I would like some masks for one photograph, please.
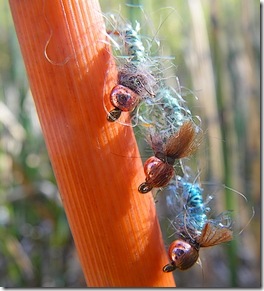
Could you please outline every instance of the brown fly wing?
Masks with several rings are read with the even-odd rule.
[[[220,244],[226,242],[231,241],[233,238],[233,231],[227,228],[214,226],[214,225],[210,223],[206,223],[206,224],[202,231],[201,235],[197,238],[197,242],[199,243],[201,247],[208,247]]]
[[[196,138],[195,126],[194,125],[192,121],[188,121],[190,122],[185,122],[176,133],[171,136],[166,143],[165,148],[165,154],[170,157],[172,157],[176,159],[178,159],[189,156],[191,154],[196,150],[199,145],[199,141]]]

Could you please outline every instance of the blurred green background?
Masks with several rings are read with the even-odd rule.
[[[143,10],[124,5],[129,1],[118,1],[100,0],[103,13],[120,11],[124,18],[141,21],[142,33],[158,38],[161,42],[159,52],[160,56],[173,56],[175,66],[170,69],[169,76],[178,75],[182,86],[192,90],[198,98],[198,101],[186,97],[191,110],[201,117],[202,127],[206,132],[201,148],[195,158],[202,173],[201,180],[220,182],[241,192],[248,198],[248,204],[239,206],[233,191],[227,191],[217,205],[221,209],[232,209],[240,213],[239,223],[245,226],[251,215],[251,205],[255,210],[255,216],[241,235],[237,236],[233,242],[226,245],[206,249],[201,252],[202,269],[197,265],[185,272],[174,272],[178,287],[260,287],[261,258],[260,245],[260,53],[260,2],[255,0],[204,0],[130,1],[135,5],[142,5]],[[8,1],[0,0],[0,174],[0,286],[11,287],[82,287],[86,286],[50,164],[29,87],[9,8]],[[175,86],[173,78],[169,78],[172,86]]]

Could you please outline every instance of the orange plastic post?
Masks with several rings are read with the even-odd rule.
[[[33,96],[44,135],[45,140],[64,206],[88,286],[95,287],[115,286],[132,287],[154,287],[175,286],[172,274],[162,273],[162,268],[168,261],[156,215],[155,207],[151,194],[138,194],[137,187],[145,178],[139,155],[132,128],[123,126],[117,123],[108,123],[102,100],[108,100],[110,90],[116,83],[116,69],[111,65],[112,59],[106,39],[102,14],[97,0],[37,0],[33,1],[19,0],[10,0],[10,5]]]

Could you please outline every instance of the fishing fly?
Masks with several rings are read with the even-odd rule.
[[[169,203],[178,209],[176,217],[172,223],[177,235],[179,238],[171,243],[168,253],[171,262],[163,267],[163,272],[170,272],[176,269],[185,270],[193,266],[199,258],[199,251],[201,247],[211,247],[226,242],[231,241],[233,238],[231,211],[227,211],[222,213],[213,219],[208,218],[208,214],[211,210],[208,204],[212,200],[212,196],[208,196],[205,201],[203,197],[203,190],[198,182],[193,183],[189,182],[183,177],[177,176],[174,192],[170,197]]]
[[[108,36],[112,43],[112,48],[116,55],[117,54],[116,58],[119,59],[118,70],[117,85],[114,86],[110,94],[110,101],[114,108],[110,112],[106,109],[108,115],[106,120],[113,122],[119,119],[122,112],[127,112],[131,113],[137,106],[141,100],[148,98],[154,95],[157,88],[157,80],[153,71],[155,67],[155,61],[148,56],[139,33],[140,29],[139,21],[135,23],[135,29],[130,23],[126,23],[114,15],[109,16],[111,28],[107,28]]]
[[[154,155],[147,160],[144,165],[144,170],[146,177],[145,181],[138,187],[138,191],[143,194],[147,193],[153,188],[163,187],[167,185],[170,181],[174,174],[174,164],[177,159],[181,159],[190,155],[196,150],[199,144],[197,140],[197,134],[195,126],[192,121],[188,121],[183,124],[176,132],[168,137],[164,134],[165,135],[157,134],[159,133],[150,134],[149,139],[149,143],[150,143],[154,153]]]
[[[211,217],[213,211],[211,206],[209,206],[214,196],[209,195],[204,199],[204,190],[198,182],[190,182],[190,176],[185,173],[184,177],[177,176],[174,181],[170,185],[170,194],[165,198],[169,209],[177,215],[172,219],[171,224],[177,239],[172,242],[169,247],[168,252],[170,263],[163,267],[163,272],[171,272],[177,269],[182,270],[186,270],[190,268],[196,263],[199,258],[199,254],[200,248],[204,248],[218,245],[233,240],[234,236],[234,225],[231,213],[231,211],[225,211],[215,217]],[[254,208],[252,214],[252,215],[246,226],[238,233],[240,234],[250,222],[254,215]],[[238,194],[247,202],[246,198],[242,193],[233,190]],[[232,189],[231,188],[224,186],[228,189]]]

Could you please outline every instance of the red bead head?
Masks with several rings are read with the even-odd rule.
[[[198,259],[199,255],[199,251],[198,247],[196,248],[192,245],[182,240],[175,240],[175,241],[171,243],[168,253],[171,263],[164,266],[163,269],[164,272],[170,272],[176,269],[185,270],[193,266],[194,264]]]
[[[112,90],[110,96],[110,100],[113,106],[114,106],[122,111],[131,111],[136,107],[140,100],[140,96],[130,89],[126,87],[121,85],[116,85]]]
[[[146,193],[150,191],[153,187],[162,187],[167,185],[171,179],[174,174],[174,170],[173,166],[165,162],[154,156],[152,156],[145,162],[144,166],[144,170],[146,177],[146,182],[142,183],[137,190],[141,193]]]

